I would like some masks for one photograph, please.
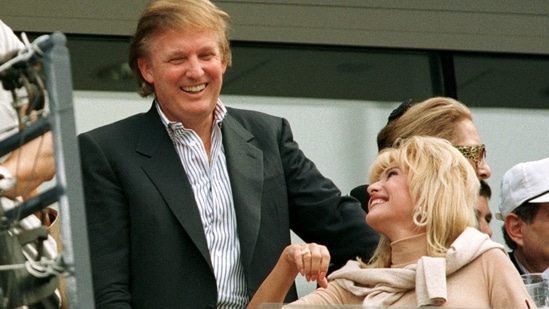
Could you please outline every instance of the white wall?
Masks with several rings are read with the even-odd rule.
[[[398,103],[285,98],[221,96],[226,106],[257,110],[284,117],[290,121],[296,139],[307,156],[313,160],[324,174],[335,182],[345,194],[355,186],[366,182],[367,169],[377,153],[375,138],[379,130],[384,126],[391,111]],[[487,146],[487,160],[492,169],[493,175],[488,181],[494,191],[490,206],[492,212],[496,213],[499,199],[499,183],[504,172],[517,162],[540,159],[549,156],[549,130],[547,126],[549,118],[549,110],[493,109],[473,108],[474,121],[478,128],[481,139]],[[152,102],[151,98],[144,99],[133,93],[112,93],[75,91],[74,101],[77,132],[82,132],[118,120],[135,113],[148,110]],[[491,224],[494,234],[494,240],[504,243],[501,231],[501,221],[494,220]],[[314,284],[304,284],[304,280],[298,279],[299,293],[304,293],[313,288]]]

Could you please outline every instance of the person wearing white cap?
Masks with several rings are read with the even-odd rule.
[[[549,267],[549,157],[541,160],[520,163],[514,166],[505,173],[501,185],[499,211],[495,217],[504,221],[503,232],[506,245],[512,250],[509,256],[521,274],[543,272]]]

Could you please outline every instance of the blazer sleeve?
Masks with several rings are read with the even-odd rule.
[[[356,199],[348,196],[342,196],[340,191],[331,180],[322,175],[313,162],[305,156],[294,139],[289,123],[283,118],[281,130],[280,151],[284,165],[288,194],[290,213],[290,225],[292,230],[306,242],[314,242],[324,244],[329,248],[332,259],[330,270],[334,270],[341,267],[350,259],[355,259],[359,257],[366,260],[370,258],[377,245],[379,238],[379,234],[369,227],[365,221],[365,213]]]
[[[94,270],[93,275],[93,281],[96,305],[98,308],[108,303],[110,308],[130,308],[131,296],[129,290],[129,263],[130,259],[129,216],[126,199],[123,190],[116,177],[112,167],[109,163],[103,149],[98,144],[91,134],[80,134],[79,141],[87,218],[88,224],[88,233],[90,240],[90,255],[91,265]]]

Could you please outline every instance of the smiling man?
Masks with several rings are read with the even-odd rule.
[[[285,119],[257,112],[227,108],[219,99],[224,73],[232,62],[228,38],[229,16],[207,0],[153,1],[143,11],[130,47],[129,61],[143,96],[154,95],[154,100],[149,111],[82,134],[79,138],[82,162],[95,300],[98,308],[244,308],[277,261],[279,255],[290,242],[290,229],[304,240],[325,245],[331,252],[333,269],[358,256],[368,260],[377,244],[378,234],[369,228],[363,220],[365,214],[356,200],[343,196],[333,182],[323,176],[299,148]],[[287,301],[297,298],[295,286],[288,295]]]

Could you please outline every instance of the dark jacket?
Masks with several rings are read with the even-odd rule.
[[[513,264],[518,271],[521,275],[525,274],[522,270],[520,266],[519,265],[518,261],[516,259],[514,252],[508,252],[509,256]]]

